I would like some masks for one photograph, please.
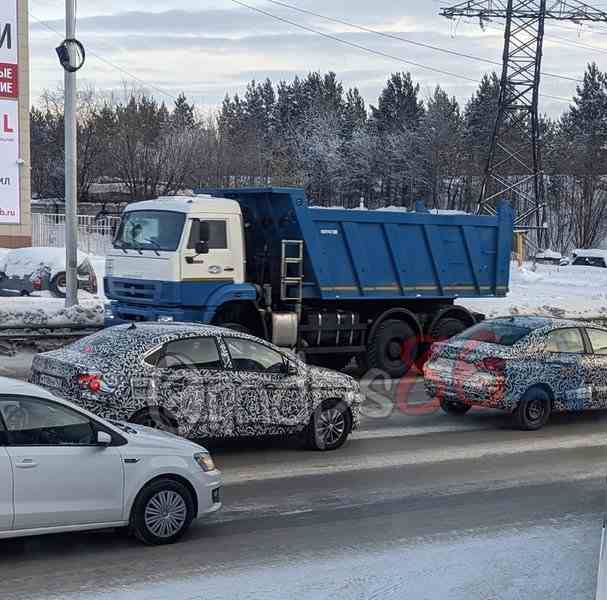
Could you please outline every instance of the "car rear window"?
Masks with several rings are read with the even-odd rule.
[[[531,328],[513,324],[507,321],[484,321],[473,326],[457,336],[457,340],[467,340],[491,343],[503,346],[511,346],[518,342],[531,332]]]

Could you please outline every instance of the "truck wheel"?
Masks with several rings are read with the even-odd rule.
[[[51,293],[54,297],[61,298],[65,298],[67,290],[67,278],[65,272],[59,272],[52,278],[49,284],[49,288]]]
[[[129,421],[132,423],[171,433],[178,435],[179,428],[176,419],[164,410],[160,408],[150,407],[140,411],[131,417]]]
[[[370,366],[386,372],[391,378],[398,378],[404,376],[409,370],[417,353],[417,347],[418,343],[415,339],[415,334],[411,327],[403,321],[392,319],[388,319],[379,325],[368,346],[368,361]],[[406,347],[411,344],[411,348]]]
[[[440,320],[432,326],[428,332],[428,341],[424,343],[424,347],[422,351],[415,361],[415,364],[420,373],[423,374],[423,368],[428,359],[431,343],[446,340],[462,332],[468,327],[465,323],[454,317],[448,317]]]

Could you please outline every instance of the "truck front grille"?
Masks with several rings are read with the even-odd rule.
[[[115,281],[113,284],[113,297],[118,300],[127,301],[154,301],[156,294],[156,285],[152,283],[134,282],[125,282]]]

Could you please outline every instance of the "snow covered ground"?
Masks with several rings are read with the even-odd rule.
[[[247,566],[225,564],[225,569],[208,570],[202,565],[198,575],[172,581],[157,579],[151,571],[147,583],[104,590],[81,589],[77,594],[43,595],[44,600],[161,600],[171,597],[192,600],[268,600],[294,598],[301,600],[339,599],[484,600],[585,600],[594,596],[600,536],[600,519],[567,518],[549,525],[531,526],[527,524],[499,531],[460,531],[458,535],[432,536],[369,548],[346,547],[337,552],[314,555],[308,554],[265,562],[263,556],[233,561]]]
[[[51,297],[0,297],[0,325],[5,328],[26,326],[39,327],[63,327],[73,325],[102,326],[104,317],[104,302],[98,298],[92,297],[80,299],[80,305],[65,309],[65,300]]]
[[[584,318],[607,317],[607,269],[598,267],[580,266],[561,266],[537,264],[535,272],[531,263],[525,263],[521,268],[514,262],[511,267],[510,292],[506,298],[473,299],[460,299],[458,303],[491,317],[519,314],[538,314],[557,317]]]

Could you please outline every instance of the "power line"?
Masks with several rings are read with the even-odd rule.
[[[163,95],[176,101],[178,97],[138,77],[132,73],[99,55],[99,54],[91,50],[87,46],[87,52],[101,62],[122,73],[133,80],[149,88],[158,92]],[[64,36],[62,33],[34,15],[29,11],[29,17],[48,30],[58,35],[62,40]]]
[[[464,80],[478,84],[478,79],[436,68],[409,60],[353,42],[328,33],[322,32],[310,27],[272,13],[258,7],[249,4],[240,0],[230,0],[234,3],[258,13],[274,19],[339,43],[370,53],[403,63],[415,66],[422,69]],[[562,97],[545,94],[541,94],[543,97],[563,102],[570,104],[570,99]]]
[[[439,46],[413,40],[397,35],[356,24],[338,18],[332,17],[297,7],[287,3],[277,0],[265,0],[269,3],[302,13],[324,19],[328,21],[354,28],[369,33],[410,44],[416,46],[455,56],[498,66],[502,66],[501,62],[457,51]],[[543,77],[544,76],[577,82],[581,82],[579,79],[552,73],[542,72]]]

